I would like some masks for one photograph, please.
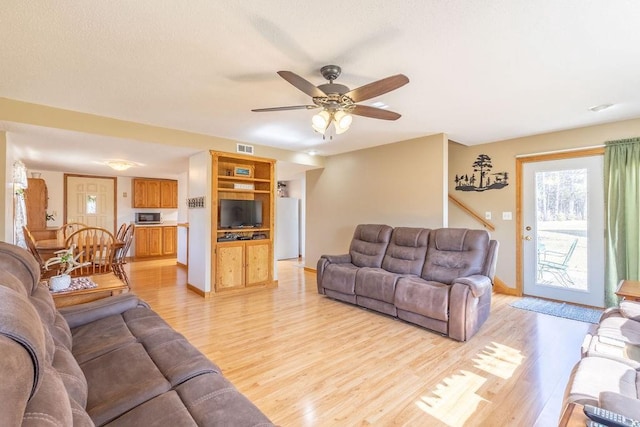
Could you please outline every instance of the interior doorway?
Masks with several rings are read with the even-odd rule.
[[[599,307],[604,306],[604,210],[603,157],[601,153],[589,153],[582,151],[518,159],[517,173],[519,177],[518,220],[521,274],[521,293],[528,295]]]
[[[65,198],[64,213],[65,223],[76,222],[82,223],[88,226],[105,228],[114,234],[116,228],[117,208],[115,199],[116,191],[116,177],[105,177],[65,174],[64,179],[65,183],[64,188]]]

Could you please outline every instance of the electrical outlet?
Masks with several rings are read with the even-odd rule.
[[[122,197],[125,198],[127,198],[127,192],[123,192],[123,193]]]
[[[512,220],[512,212],[508,211],[510,212],[502,212],[502,219],[505,220]]]
[[[491,220],[492,216],[491,212],[490,211],[486,211],[485,214],[485,219],[487,220]]]

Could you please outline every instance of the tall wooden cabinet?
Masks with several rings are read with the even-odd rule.
[[[46,184],[44,179],[38,178],[27,178],[28,186],[25,192],[25,200],[27,219],[27,226],[30,231],[46,230],[46,210],[48,206],[48,193]]]
[[[273,285],[273,254],[275,190],[274,169],[275,160],[245,155],[239,155],[212,151],[212,222],[213,236],[212,265],[215,269],[212,275],[213,284],[212,289],[216,292],[232,289],[240,289],[259,285],[264,286]],[[256,200],[261,202],[262,214],[262,221],[260,225],[222,228],[220,224],[220,201],[225,199],[240,200]]]

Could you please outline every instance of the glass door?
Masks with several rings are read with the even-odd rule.
[[[523,194],[523,252],[524,294],[529,295],[599,307],[604,307],[604,217],[603,156],[584,157],[524,163],[522,188]]]

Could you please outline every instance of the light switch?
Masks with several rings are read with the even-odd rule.
[[[491,220],[492,216],[491,212],[490,211],[486,211],[485,214],[485,219],[487,220]]]
[[[502,212],[502,219],[505,220],[512,220],[512,212],[508,211],[510,212]]]
[[[127,192],[123,192],[123,196],[121,197],[126,198],[127,198]]]

